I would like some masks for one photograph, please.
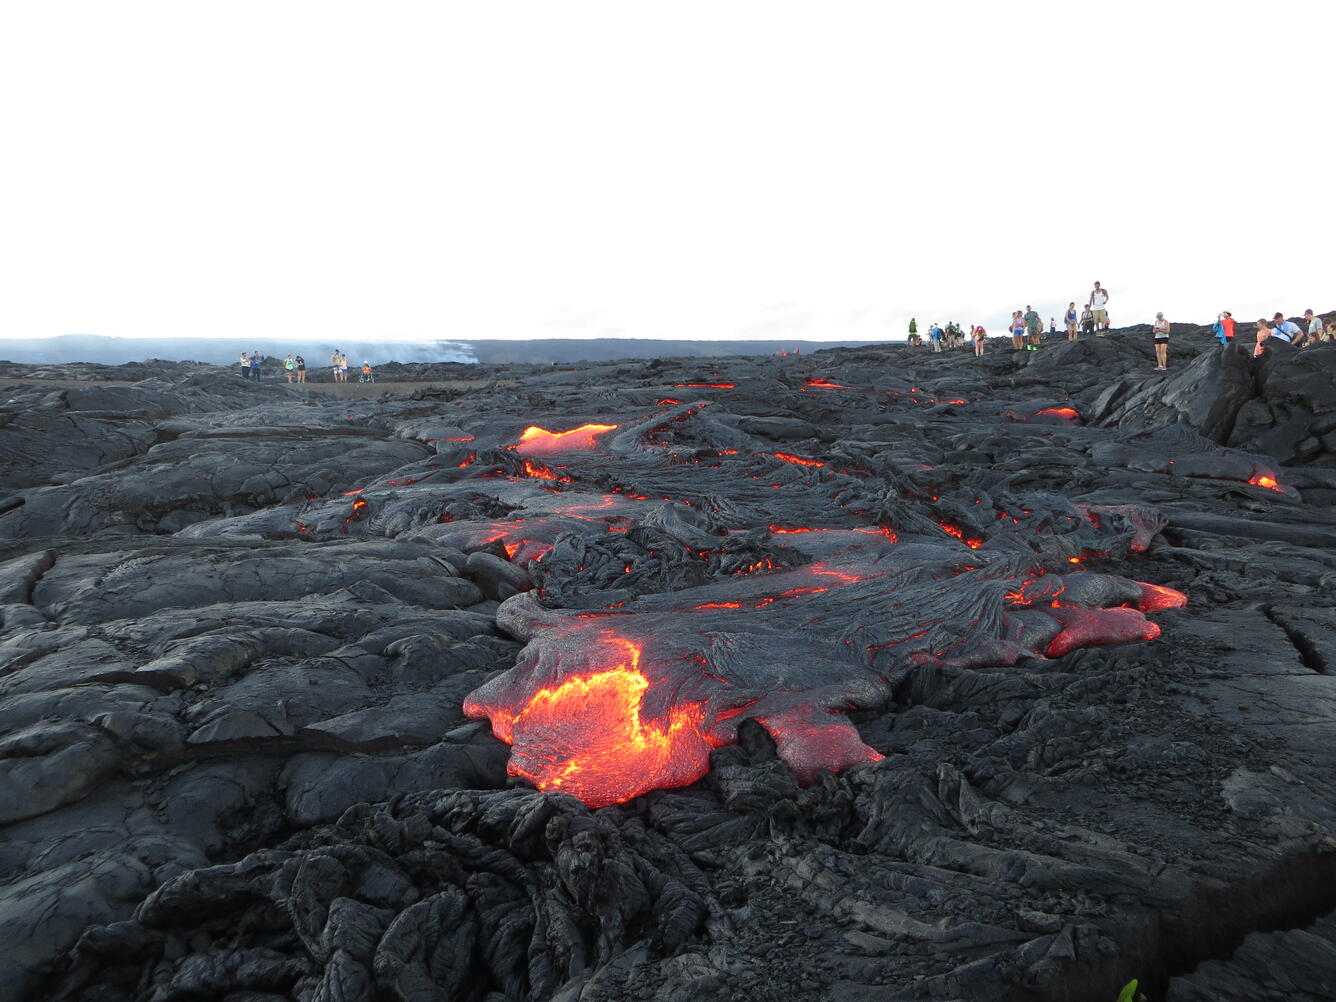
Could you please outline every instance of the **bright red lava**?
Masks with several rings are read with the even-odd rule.
[[[688,785],[707,773],[709,752],[716,745],[704,734],[701,703],[673,704],[666,718],[645,720],[643,704],[651,683],[640,667],[641,645],[605,631],[600,638],[605,666],[571,677],[557,685],[539,689],[517,714],[467,701],[464,710],[471,717],[490,716],[496,737],[514,746],[507,773],[529,780],[542,791],[566,791],[594,808],[624,802],[653,789]]]
[[[817,378],[811,378],[806,380],[804,385],[809,387],[843,389],[850,389],[850,386],[833,382],[825,379]]]
[[[590,450],[596,447],[598,436],[616,429],[618,425],[586,424],[576,428],[560,432],[552,432],[536,426],[527,427],[522,433],[519,442],[512,448],[520,454],[527,456],[544,455],[569,451]]]
[[[736,384],[730,383],[679,383],[673,384],[675,387],[694,388],[705,388],[728,389],[735,388]]]
[[[1054,407],[1042,409],[1036,412],[1036,416],[1053,416],[1069,420],[1079,419],[1080,415],[1076,409],[1069,407]]]

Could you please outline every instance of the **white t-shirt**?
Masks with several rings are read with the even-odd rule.
[[[1102,288],[1092,292],[1091,301],[1090,305],[1093,310],[1101,310],[1105,308],[1108,300],[1108,292]]]

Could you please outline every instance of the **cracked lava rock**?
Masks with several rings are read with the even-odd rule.
[[[975,359],[886,346],[789,357],[473,368],[471,384],[385,384],[383,396],[351,400],[168,362],[133,384],[108,367],[0,367],[6,401],[0,409],[0,999],[197,1000],[1001,999],[1110,999],[1132,978],[1163,999],[1326,998],[1334,981],[1336,666],[1336,346],[1251,358],[1186,328],[1169,374],[1156,374],[1145,330]]]

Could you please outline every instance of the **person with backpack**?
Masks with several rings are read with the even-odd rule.
[[[907,341],[910,345],[917,346],[921,346],[921,339],[919,335],[917,322],[915,318],[911,318],[908,327],[908,332]]]
[[[933,353],[940,353],[942,350],[943,330],[934,322],[930,325],[929,336]]]
[[[250,357],[250,363],[252,371],[252,377],[257,383],[260,380],[262,371],[262,358],[257,349]]]
[[[1155,321],[1152,326],[1153,341],[1156,360],[1156,371],[1167,371],[1167,353],[1169,342],[1171,325],[1164,316],[1163,312],[1157,312]]]
[[[1082,333],[1086,336],[1094,335],[1096,331],[1096,322],[1095,315],[1088,304],[1084,309],[1081,316],[1081,325]]]
[[[1107,308],[1109,296],[1108,291],[1102,287],[1100,281],[1095,281],[1088,305],[1092,311],[1101,336],[1109,330],[1110,323]]]
[[[295,362],[293,354],[289,353],[285,358],[283,362],[283,367],[287,381],[290,385],[293,381],[295,367]]]

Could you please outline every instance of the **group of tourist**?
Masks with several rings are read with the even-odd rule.
[[[1311,347],[1320,342],[1336,342],[1336,317],[1324,322],[1311,308],[1304,312],[1302,325],[1286,319],[1281,311],[1276,312],[1270,321],[1263,318],[1256,322],[1257,332],[1253,353],[1254,357],[1259,357],[1271,346]],[[1223,346],[1234,342],[1235,322],[1230,311],[1221,311],[1213,328],[1213,333]]]
[[[305,384],[307,367],[304,357],[300,355],[288,354],[283,360],[281,365],[288,383]],[[256,351],[249,354],[242,352],[238,363],[242,377],[260,381],[262,370],[263,356]],[[349,362],[347,355],[335,348],[330,360],[334,382],[348,382]],[[375,383],[374,371],[368,360],[363,361],[360,371],[360,382]]]
[[[1336,317],[1326,323],[1310,309],[1303,314],[1303,326],[1288,320],[1278,311],[1270,321],[1264,319],[1257,321],[1257,338],[1253,353],[1255,357],[1263,355],[1269,345],[1308,346],[1324,341],[1336,342]],[[1068,341],[1076,341],[1082,336],[1102,336],[1110,330],[1109,291],[1096,280],[1083,309],[1078,313],[1076,301],[1070,302],[1063,319]],[[1028,304],[1024,310],[1013,310],[1008,327],[1014,351],[1036,351],[1044,337],[1042,317]],[[1171,325],[1162,312],[1157,313],[1151,329],[1157,371],[1167,371]],[[965,339],[959,325],[953,322],[943,328],[935,322],[929,326],[928,341],[934,352],[959,346]],[[1233,343],[1235,323],[1229,311],[1221,311],[1213,328],[1216,337],[1224,346]],[[976,357],[984,354],[987,332],[981,325],[971,325],[969,336],[973,342]],[[916,319],[910,318],[907,343],[916,347],[923,344]],[[1050,338],[1058,335],[1057,319],[1050,316],[1048,331]]]
[[[1096,280],[1083,312],[1078,315],[1075,300],[1070,303],[1063,318],[1068,340],[1078,340],[1078,330],[1088,335],[1102,335],[1111,328],[1107,306],[1110,293]],[[1016,310],[1012,314],[1008,329],[1012,339],[1014,351],[1037,350],[1044,334],[1041,315],[1028,304],[1024,310]],[[964,344],[965,336],[960,326],[952,320],[944,328],[935,322],[928,327],[928,342],[935,353]],[[984,354],[987,332],[983,325],[970,325],[969,338],[973,343],[976,357]],[[908,344],[917,348],[925,343],[919,331],[916,318],[911,318],[908,327]],[[1050,317],[1049,337],[1056,337],[1058,332],[1056,318]]]

